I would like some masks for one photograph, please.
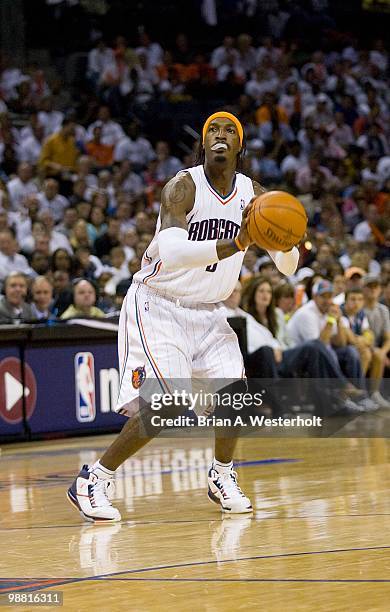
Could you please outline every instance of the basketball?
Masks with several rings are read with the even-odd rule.
[[[260,247],[267,250],[286,251],[291,250],[292,247],[301,241],[305,233],[307,225],[307,216],[304,208],[298,199],[288,193],[276,190],[267,192],[257,197],[254,201],[248,217],[248,230],[250,238]]]

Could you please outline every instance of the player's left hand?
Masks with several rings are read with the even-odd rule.
[[[238,233],[237,237],[242,246],[245,248],[249,247],[250,245],[254,243],[249,234],[247,227],[248,216],[252,208],[252,205],[256,197],[254,197],[245,208],[243,212],[242,222],[239,233]]]

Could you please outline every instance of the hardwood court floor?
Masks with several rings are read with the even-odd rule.
[[[95,461],[112,438],[103,436],[3,447],[0,459],[0,592],[15,589],[63,590],[64,610],[99,611],[184,611],[205,610],[209,612],[245,610],[288,611],[302,610],[319,611],[390,610],[390,443],[384,439],[268,439],[244,438],[239,443],[236,454],[240,483],[251,498],[255,509],[253,517],[221,518],[220,511],[206,500],[206,471],[213,454],[211,439],[157,439],[122,467],[117,473],[117,503],[124,519],[121,524],[95,525],[85,524],[65,498],[65,490],[82,463]]]

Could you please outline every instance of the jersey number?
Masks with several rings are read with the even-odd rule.
[[[215,272],[218,264],[217,263],[213,263],[215,264],[208,265],[205,270],[209,272]]]

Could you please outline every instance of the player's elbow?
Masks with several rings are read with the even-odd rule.
[[[182,266],[180,254],[183,251],[181,243],[187,239],[187,231],[177,228],[170,228],[167,230],[163,230],[159,232],[158,239],[159,255],[164,268],[167,272],[179,270]],[[178,231],[171,231],[173,230],[180,230]]]

